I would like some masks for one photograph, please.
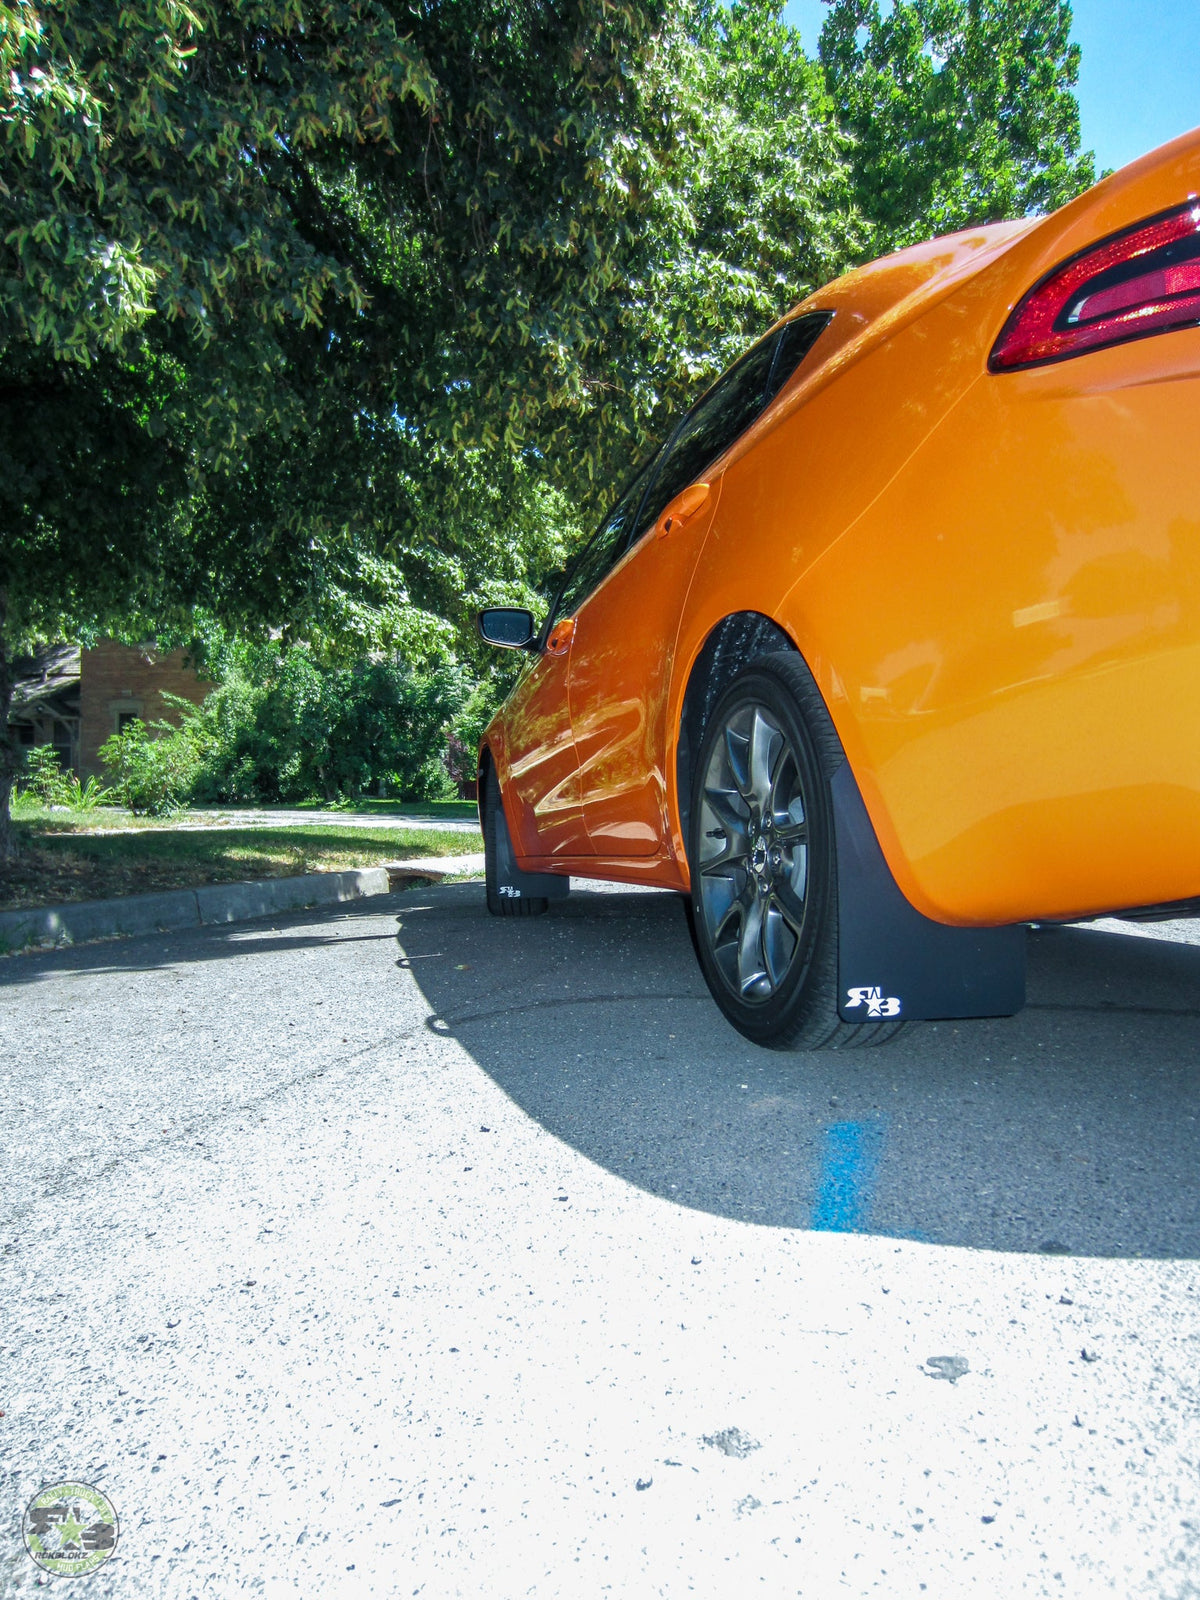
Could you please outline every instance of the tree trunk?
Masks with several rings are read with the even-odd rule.
[[[18,764],[18,751],[9,722],[13,685],[13,670],[6,629],[7,615],[7,591],[0,587],[0,865],[13,859],[16,852],[11,826],[10,804],[13,786]]]

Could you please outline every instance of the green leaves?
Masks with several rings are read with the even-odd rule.
[[[836,128],[820,74],[770,0],[745,0],[727,10],[702,4],[677,6],[629,87],[621,124],[565,120],[554,140],[577,141],[586,158],[575,181],[549,189],[542,213],[519,227],[508,193],[498,181],[489,249],[478,252],[465,276],[461,316],[451,335],[456,380],[421,409],[427,423],[456,442],[509,451],[535,447],[547,473],[593,512],[665,431],[676,414],[751,340],[801,297],[847,265],[861,242],[851,200],[846,141]]]
[[[876,250],[967,222],[1059,202],[1091,175],[1079,148],[1068,8],[1058,0],[897,0],[886,16],[874,0],[833,0],[817,63],[807,58],[778,0],[447,0],[191,0],[0,0],[0,580],[14,637],[102,627],[186,628],[199,607],[253,633],[277,627],[322,656],[397,651],[423,666],[452,654],[491,674],[496,662],[475,656],[469,613],[482,598],[534,604],[551,571],[676,416],[747,343],[810,290]]]
[[[207,342],[251,301],[253,319],[262,325],[321,323],[330,300],[365,305],[351,265],[295,228],[288,195],[288,158],[370,145],[401,156],[403,107],[431,114],[438,88],[421,50],[401,34],[388,7],[368,4],[266,5],[210,0],[192,7],[165,0],[114,11],[100,0],[43,5],[0,4],[0,119],[4,224],[0,246],[0,352],[15,341],[31,341],[58,357],[88,362],[101,350],[126,350],[151,315],[184,320],[192,337]]]
[[[438,798],[449,783],[441,763],[448,723],[468,697],[463,672],[447,662],[418,672],[404,659],[358,660],[347,666],[320,665],[308,648],[266,645],[232,650],[225,660],[221,683],[198,708],[180,706],[179,729],[159,728],[157,737],[123,746],[118,739],[109,740],[107,762],[128,793],[132,782],[150,786],[164,771],[181,775],[185,793],[205,801],[270,801],[359,796],[382,781],[405,798]]]
[[[1092,154],[1081,153],[1078,108],[1073,91],[1078,76],[1079,50],[1069,41],[1071,10],[1066,0],[896,0],[885,15],[877,0],[833,0],[820,39],[820,55],[841,122],[855,138],[854,193],[859,206],[872,223],[874,253],[974,224],[1057,208],[1095,180]]]

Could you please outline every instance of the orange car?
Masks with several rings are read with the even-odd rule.
[[[1114,912],[1156,913],[1200,894],[1200,130],[1113,175],[1055,214],[972,230],[892,255],[821,288],[758,342],[684,416],[581,552],[545,620],[504,608],[479,614],[485,640],[529,652],[529,667],[483,737],[478,770],[492,912],[539,911],[577,875],[664,886],[686,895],[698,957],[714,997],[734,1026],[763,1045],[810,1045],[885,1037],[906,1019],[1011,1014],[1024,1003],[1024,924]]]

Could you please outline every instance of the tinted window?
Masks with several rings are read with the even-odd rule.
[[[650,527],[677,493],[700,477],[706,467],[721,454],[746,430],[764,407],[767,380],[770,375],[778,341],[777,333],[758,344],[735,364],[683,419],[666,449],[638,520],[638,532]]]
[[[570,568],[551,613],[552,618],[573,615],[635,538],[653,524],[671,499],[691,483],[747,429],[802,362],[832,314],[817,311],[795,319],[748,351],[680,422],[663,451],[643,467]]]
[[[749,351],[686,416],[666,448],[661,465],[638,518],[638,534],[647,530],[677,494],[701,477],[707,466],[725,452],[764,410],[801,363],[830,319],[830,313],[814,312],[793,320]]]
[[[650,472],[654,464],[653,460],[642,468],[595,533],[568,569],[565,581],[551,614],[555,617],[572,615],[599,583],[627,546],[632,523],[637,511]]]
[[[831,312],[813,312],[794,319],[783,328],[776,350],[774,361],[766,387],[764,407],[777,395],[812,348],[821,332],[831,319]]]

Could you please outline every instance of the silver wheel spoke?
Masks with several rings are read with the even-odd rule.
[[[749,769],[748,774],[749,794],[753,799],[761,815],[765,815],[769,807],[772,794],[772,766],[771,759],[772,747],[776,739],[780,740],[781,748],[786,746],[779,731],[756,706],[753,716],[749,744]]]
[[[777,987],[786,972],[796,948],[798,934],[782,914],[773,896],[767,905],[763,928],[763,950],[767,975],[773,987]]]
[[[743,995],[759,980],[767,975],[762,950],[763,920],[763,902],[757,891],[751,888],[753,899],[743,918],[738,945],[738,983]]]
[[[747,800],[752,797],[747,769],[747,739],[735,731],[732,726],[727,725],[724,731],[724,747],[729,770],[742,797]]]
[[[799,899],[786,880],[777,880],[772,887],[771,902],[778,910],[781,917],[790,927],[797,938],[800,936],[805,919],[806,903]]]
[[[743,860],[748,853],[747,820],[738,812],[733,791],[707,787],[703,797],[706,808],[713,813],[713,819],[725,835],[725,847],[720,851],[718,841],[709,838],[710,830],[705,828],[701,846],[701,871],[707,872],[733,861]],[[708,858],[704,852],[710,844],[720,852]]]
[[[743,885],[742,889],[733,899],[721,916],[713,932],[713,946],[733,947],[735,941],[740,944],[741,932],[750,908],[756,897],[756,892],[752,883]]]
[[[781,734],[778,748],[771,766],[768,799],[766,808],[773,817],[787,812],[794,788],[795,768],[790,745]]]

